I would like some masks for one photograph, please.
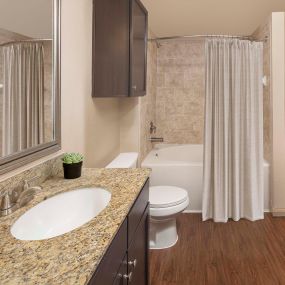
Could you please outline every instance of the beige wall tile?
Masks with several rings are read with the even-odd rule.
[[[188,143],[190,144],[203,143],[204,107],[204,96],[205,90],[204,86],[205,76],[205,64],[204,41],[176,41],[163,42],[161,47],[157,51],[157,58],[158,84],[156,90],[156,121],[158,129],[158,134],[164,137],[166,143]]]
[[[267,86],[263,90],[263,109],[264,115],[263,113],[264,121],[264,156],[266,160],[271,161],[272,157],[272,124],[273,126],[272,119],[272,104],[271,81],[270,83],[271,75],[271,20],[269,19],[255,31],[253,35],[257,40],[262,40],[266,37],[268,37],[268,40],[264,42],[263,63],[263,70],[264,74],[267,78]]]

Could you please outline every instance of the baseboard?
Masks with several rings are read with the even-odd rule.
[[[272,210],[272,215],[275,217],[285,217],[285,209],[283,208],[276,208]]]
[[[202,210],[184,210],[183,213],[202,213]]]
[[[202,213],[202,210],[184,210],[183,213],[187,214],[188,213]],[[268,209],[264,209],[264,213],[269,213],[272,211]],[[283,209],[284,211],[284,213],[283,213],[285,217],[285,209]]]

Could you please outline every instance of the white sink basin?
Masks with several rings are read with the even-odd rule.
[[[111,193],[101,188],[85,188],[83,189],[77,189],[54,196],[38,204],[29,210],[16,221],[11,228],[11,234],[16,238],[20,240],[42,240],[58,236],[71,231],[83,225],[99,214],[108,204],[111,198]]]

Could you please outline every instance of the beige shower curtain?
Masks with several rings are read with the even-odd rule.
[[[42,43],[18,43],[1,47],[3,62],[3,112],[2,117],[3,121],[2,150],[2,156],[6,156],[13,153],[32,147],[44,142],[44,68],[43,47]]]
[[[263,62],[263,43],[234,39],[209,39],[206,43],[206,92],[204,153],[203,220],[212,219],[216,222],[226,222],[230,218],[236,221],[242,218],[253,220],[263,219],[264,214],[263,195],[263,88],[262,84]]]

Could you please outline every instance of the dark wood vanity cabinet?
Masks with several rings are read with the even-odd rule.
[[[125,257],[121,263],[121,265],[117,273],[114,281],[112,285],[127,285],[128,283],[128,278],[126,278],[128,275],[128,260],[126,255]]]
[[[93,0],[93,48],[92,71],[92,97],[115,97],[142,96],[146,94],[147,45],[147,29],[148,15],[147,11],[140,0]]]
[[[130,96],[142,96],[146,94],[146,90],[147,56],[147,15],[148,15],[146,10],[140,1],[135,0],[131,1],[131,15],[130,22],[131,20],[130,53]]]
[[[149,271],[148,267],[149,238],[148,234],[149,228],[149,181],[147,181],[124,221],[102,259],[88,285],[149,285]]]
[[[130,284],[143,285],[149,284],[148,277],[149,279],[148,268],[148,231],[147,231],[149,223],[149,208],[147,207],[146,211],[145,211],[137,230],[134,236],[128,249],[128,274],[131,279]]]

